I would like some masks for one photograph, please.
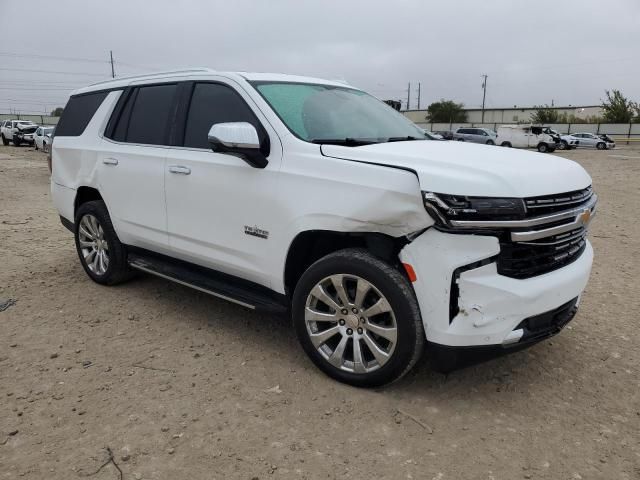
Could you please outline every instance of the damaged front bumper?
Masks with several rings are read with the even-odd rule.
[[[403,249],[400,255],[401,261],[412,265],[418,278],[413,284],[421,311],[426,337],[429,342],[443,347],[498,347],[510,349],[532,343],[560,330],[574,316],[578,300],[588,281],[593,258],[593,250],[588,241],[582,254],[570,264],[548,273],[525,279],[511,278],[498,274],[495,260],[501,249],[497,237],[474,235],[460,235],[444,233],[434,229],[428,229]]]

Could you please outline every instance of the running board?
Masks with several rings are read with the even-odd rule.
[[[253,310],[279,314],[286,314],[288,310],[287,296],[279,294],[257,284],[193,264],[157,254],[136,252],[128,254],[128,263],[134,269],[157,276],[231,302]]]

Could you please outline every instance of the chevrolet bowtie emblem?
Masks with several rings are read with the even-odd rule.
[[[579,217],[581,220],[583,225],[587,225],[590,221],[591,217],[591,210],[589,209],[585,209],[579,216]]]

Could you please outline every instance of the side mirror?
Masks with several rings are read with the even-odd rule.
[[[248,163],[255,168],[265,168],[268,163],[266,156],[263,151],[256,128],[248,122],[228,122],[214,124],[210,129],[208,135],[208,140],[213,150],[217,152],[235,154],[240,156]]]

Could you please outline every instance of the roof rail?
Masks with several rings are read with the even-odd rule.
[[[114,78],[94,83],[88,86],[94,86],[117,81],[124,80],[132,80],[163,75],[176,74],[185,74],[203,72],[208,72],[211,70],[203,67],[201,68],[196,68],[180,70],[164,71],[155,72],[144,74],[121,77]]]

